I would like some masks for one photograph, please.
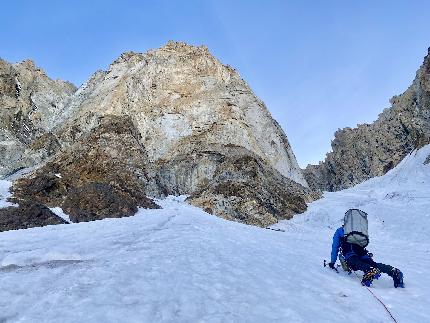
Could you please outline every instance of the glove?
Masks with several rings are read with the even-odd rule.
[[[329,265],[329,268],[334,269],[335,269],[334,265],[336,264],[331,262],[327,265]]]

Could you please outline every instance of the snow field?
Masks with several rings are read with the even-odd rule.
[[[335,193],[325,193],[325,197],[310,204],[307,212],[273,226],[287,231],[283,233],[221,220],[185,203],[178,197],[171,197],[157,202],[164,208],[159,210],[141,210],[133,217],[53,226],[0,233],[0,322],[273,322],[390,322],[391,318],[354,275],[338,274],[322,266],[323,259],[329,260],[332,236],[346,210],[356,206],[369,214],[370,250],[375,254],[375,260],[399,267],[405,274],[406,289],[395,289],[390,277],[384,275],[370,288],[388,307],[398,322],[430,322],[428,302],[430,295],[430,244],[428,240],[430,221],[430,165],[422,165],[423,160],[430,152],[430,145],[409,156],[397,167],[383,177],[375,178],[351,189]]]

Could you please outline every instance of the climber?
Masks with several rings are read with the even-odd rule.
[[[368,229],[367,214],[361,210],[355,209],[350,209],[345,214],[343,226],[337,229],[333,237],[331,260],[328,267],[335,270],[335,264],[339,253],[339,259],[344,270],[359,270],[365,272],[361,283],[365,286],[370,286],[374,279],[378,279],[382,272],[392,277],[394,282],[394,287],[399,287],[404,288],[403,275],[400,270],[389,265],[377,263],[371,258],[374,256],[365,249],[369,242],[368,235]]]

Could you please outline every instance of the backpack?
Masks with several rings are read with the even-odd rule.
[[[358,209],[350,209],[345,213],[344,220],[344,240],[349,243],[357,245],[364,248],[368,245],[369,241],[368,230],[368,226],[367,213]]]

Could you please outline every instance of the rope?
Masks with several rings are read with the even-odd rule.
[[[364,285],[363,285],[372,295],[385,309],[390,316],[392,320],[396,323],[398,323],[397,321],[387,307],[372,291],[371,289]],[[360,279],[356,272],[351,270],[351,272],[354,272],[355,276],[359,279]],[[324,261],[324,267],[326,267],[327,266],[326,261],[325,259]],[[338,271],[335,267],[335,270],[338,274]]]
[[[364,286],[373,296],[374,298],[380,302],[387,312],[390,316],[393,321],[397,323],[396,319],[394,317],[385,304],[371,291],[371,289],[366,286]],[[354,273],[358,279],[360,279],[356,272],[354,270]]]

